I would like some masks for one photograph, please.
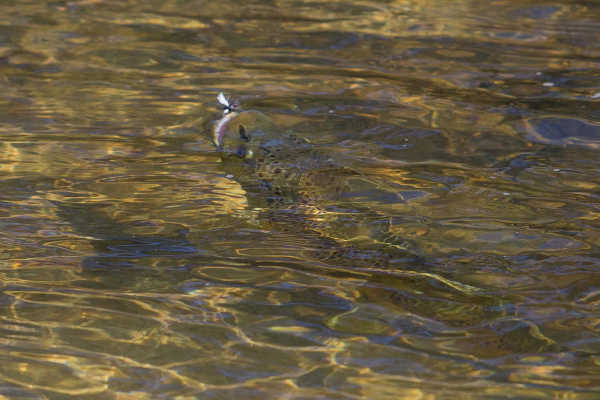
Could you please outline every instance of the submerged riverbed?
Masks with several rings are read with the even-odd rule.
[[[538,2],[528,1],[252,1],[248,2],[87,0],[43,2],[16,0],[0,4],[0,261],[0,395],[13,399],[193,399],[469,399],[528,398],[597,399],[600,393],[600,41],[600,5],[589,1]],[[221,91],[239,100],[243,108],[264,113],[278,129],[309,141],[335,168],[319,170],[307,202],[292,196],[275,203],[261,178],[233,173],[213,144],[213,126],[224,114],[215,97]],[[289,151],[277,161],[300,168],[302,155]],[[342,195],[329,195],[350,172],[354,180]]]

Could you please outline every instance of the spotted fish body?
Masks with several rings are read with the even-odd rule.
[[[345,199],[352,197],[352,192],[368,189],[372,191],[375,186],[368,178],[336,161],[328,154],[306,140],[294,134],[282,132],[269,117],[257,111],[242,111],[236,109],[225,113],[224,117],[214,125],[214,143],[222,156],[224,170],[245,189],[250,207],[261,210],[261,225],[277,225],[276,229],[293,229],[310,231],[324,238],[347,242],[361,238],[361,255],[375,243],[374,253],[383,255],[377,259],[383,259],[388,247],[403,249],[407,247],[396,238],[390,236],[388,217],[354,203],[345,203]],[[356,249],[346,244],[342,247],[325,246],[337,254],[356,253]]]
[[[270,118],[258,111],[234,111],[226,114],[215,126],[213,141],[223,156],[225,168],[237,180],[252,191],[258,190],[264,194],[269,202],[288,203],[292,202],[309,203],[334,199],[343,191],[344,181],[339,179],[341,175],[356,175],[352,171],[338,166],[328,157],[320,152],[308,141],[296,135],[282,133]]]

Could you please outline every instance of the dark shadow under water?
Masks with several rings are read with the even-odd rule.
[[[96,255],[85,258],[82,265],[86,270],[135,268],[140,259],[158,258],[176,260],[178,265],[184,260],[199,262],[208,256],[202,244],[190,238],[185,228],[167,234],[141,235],[128,233],[130,227],[108,215],[106,209],[109,205],[56,202],[52,202],[57,208],[57,215],[69,224],[75,233],[88,237]],[[383,244],[372,243],[364,245],[342,244],[331,238],[324,237],[321,232],[312,231],[309,223],[302,216],[286,210],[271,209],[260,213],[261,225],[288,235],[293,233],[296,243],[303,243],[303,249],[308,250],[303,254],[318,262],[346,267],[350,273],[353,268],[392,268],[409,266],[413,269],[422,269],[426,260],[421,256],[399,248]]]

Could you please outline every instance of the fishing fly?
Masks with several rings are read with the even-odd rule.
[[[233,101],[231,98],[227,98],[223,93],[224,92],[220,92],[217,97],[218,102],[223,106],[224,110],[224,114],[227,114],[234,111],[235,110],[239,107],[239,103],[237,101]]]

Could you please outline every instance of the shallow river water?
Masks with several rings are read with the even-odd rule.
[[[3,0],[0,7],[0,397],[12,399],[598,399],[600,391],[600,3],[593,1],[420,1],[305,1],[99,0],[51,1]],[[224,112],[215,99],[220,91],[270,118],[272,138],[294,136],[311,143],[311,154],[286,147],[273,164],[302,178],[285,184],[282,196],[270,185],[275,178],[245,167],[252,161],[220,156],[213,142],[213,128]]]

